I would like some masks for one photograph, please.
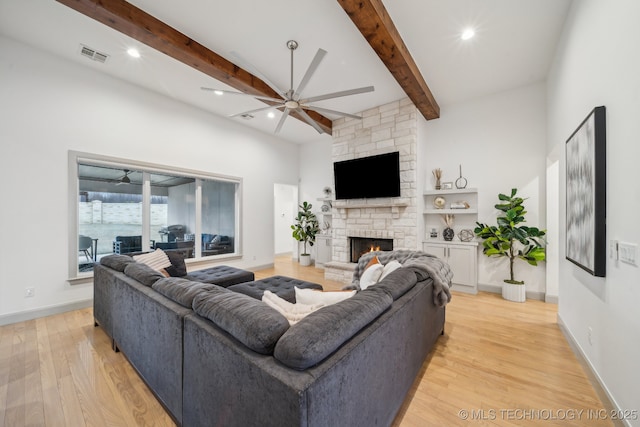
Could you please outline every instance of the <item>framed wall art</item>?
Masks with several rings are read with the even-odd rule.
[[[595,276],[605,277],[606,263],[606,118],[606,110],[603,105],[593,109],[566,142],[566,259]]]

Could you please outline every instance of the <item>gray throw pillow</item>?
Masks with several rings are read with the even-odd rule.
[[[187,275],[187,270],[186,265],[184,259],[184,253],[179,251],[165,251],[166,254],[170,261],[172,265],[170,267],[166,267],[165,270],[170,276],[175,277],[183,277]]]
[[[100,264],[121,272],[123,272],[127,264],[131,263],[136,261],[131,257],[126,255],[116,254],[105,256],[100,259]]]
[[[145,264],[134,262],[126,265],[124,270],[124,274],[136,280],[146,286],[152,286],[156,281],[165,277],[163,274],[158,271],[153,269]]]

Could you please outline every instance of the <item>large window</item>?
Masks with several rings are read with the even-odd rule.
[[[76,195],[73,208],[76,214],[70,221],[77,247],[70,243],[70,278],[89,276],[93,269],[93,263],[110,254],[133,254],[161,248],[165,251],[179,251],[187,258],[193,259],[239,255],[239,208],[241,179],[216,175],[136,162],[70,152],[70,185]]]

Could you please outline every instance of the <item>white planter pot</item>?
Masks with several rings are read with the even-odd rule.
[[[511,284],[505,282],[502,286],[502,294],[503,298],[510,301],[519,302],[526,302],[526,289],[524,284],[519,285],[517,284]]]
[[[300,254],[299,257],[299,262],[301,266],[310,266],[311,264],[311,258],[310,254]]]

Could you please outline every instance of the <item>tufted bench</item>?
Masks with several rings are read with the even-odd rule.
[[[297,279],[284,276],[273,276],[264,279],[237,284],[228,287],[228,289],[237,292],[242,293],[261,300],[265,290],[269,290],[278,296],[292,303],[295,303],[295,291],[294,287],[312,289],[323,290],[322,286],[318,284]]]
[[[244,282],[248,282],[253,281],[255,277],[253,272],[229,266],[222,265],[188,273],[184,278],[191,281],[213,284],[223,287],[227,287]]]

